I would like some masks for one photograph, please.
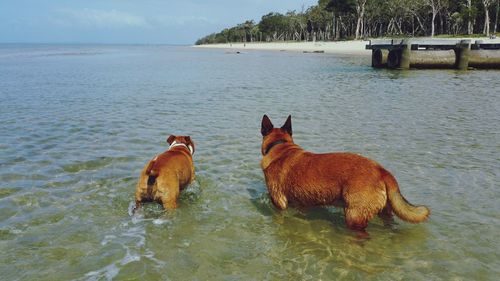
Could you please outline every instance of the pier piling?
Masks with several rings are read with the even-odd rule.
[[[408,39],[404,39],[401,44],[402,46],[400,58],[400,64],[398,68],[403,69],[408,69],[410,68],[411,52],[411,47],[410,40]]]
[[[387,64],[388,68],[394,69],[399,68],[400,64],[401,56],[401,49],[397,48],[394,49],[390,50],[389,51],[387,60]]]
[[[390,50],[384,49],[373,49],[372,52],[372,67],[379,68],[387,67],[387,62],[389,51]]]
[[[459,44],[457,44],[457,48],[455,49],[456,55],[456,68],[459,70],[466,70],[468,69],[469,61],[469,57],[471,45],[470,40],[461,40]]]

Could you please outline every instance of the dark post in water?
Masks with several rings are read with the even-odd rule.
[[[456,55],[456,68],[460,70],[467,70],[468,68],[469,61],[470,47],[470,40],[461,40],[459,44],[457,44],[457,48],[455,49]]]
[[[411,48],[411,44],[409,39],[404,39],[402,42],[402,46],[400,63],[399,68],[402,69],[408,69],[410,68]]]

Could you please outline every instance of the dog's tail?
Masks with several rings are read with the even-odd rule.
[[[398,184],[395,178],[389,172],[384,169],[381,170],[384,183],[385,181],[387,196],[388,194],[388,200],[395,214],[400,218],[404,220],[412,223],[416,223],[421,222],[427,219],[430,214],[430,210],[425,206],[415,206],[410,203],[404,198],[400,192]]]
[[[155,164],[158,157],[156,157],[152,160],[151,160],[147,167],[145,172],[148,177],[147,184],[147,190],[148,196],[151,196],[152,194],[152,190],[153,186],[156,182],[156,179],[158,175],[158,171],[154,169]]]

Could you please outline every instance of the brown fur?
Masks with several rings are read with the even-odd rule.
[[[192,147],[194,153],[195,148],[194,144],[189,136],[175,136],[171,135],[167,140],[169,145],[174,142],[185,144],[185,146],[182,145],[173,147],[154,158],[146,164],[141,173],[137,186],[135,196],[136,205],[134,211],[140,207],[143,202],[155,201],[161,204],[166,209],[173,209],[177,207],[177,199],[181,190],[182,190],[195,179],[195,171],[192,156],[188,146]]]
[[[430,212],[426,206],[414,206],[407,202],[402,196],[395,178],[379,164],[374,161],[359,155],[351,153],[337,153],[315,154],[304,150],[293,142],[292,136],[291,117],[290,115],[282,128],[275,128],[268,117],[263,115],[261,132],[263,136],[262,149],[263,158],[261,163],[270,197],[274,205],[279,209],[286,209],[291,204],[301,207],[333,205],[339,201],[343,201],[346,223],[349,228],[359,230],[364,230],[369,220],[376,215],[385,216],[391,216],[393,212],[403,220],[415,223],[423,221],[429,216]]]

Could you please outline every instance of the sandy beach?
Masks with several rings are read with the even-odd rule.
[[[369,56],[371,54],[371,50],[366,50],[365,47],[370,41],[357,40],[355,41],[325,42],[320,41],[314,42],[287,42],[255,43],[241,43],[219,44],[199,45],[193,46],[197,48],[215,48],[238,51],[245,50],[265,50],[284,51],[307,52],[320,52],[336,54],[355,55],[365,55]]]
[[[210,48],[225,49],[229,51],[259,50],[280,51],[307,52],[313,53],[314,52],[335,54],[344,55],[352,55],[371,56],[371,50],[365,50],[366,45],[370,44],[370,40],[352,40],[350,41],[326,42],[322,41],[310,42],[268,42],[246,43],[209,44],[205,45],[198,45],[192,46],[198,48]],[[442,38],[421,37],[417,38],[413,38],[412,40],[424,40],[447,41],[469,40],[473,43],[476,41],[481,41],[485,43],[500,43],[500,38],[492,39],[486,37],[472,38]],[[392,39],[383,38],[371,40],[374,41],[389,41]],[[398,41],[402,39],[394,39]]]

